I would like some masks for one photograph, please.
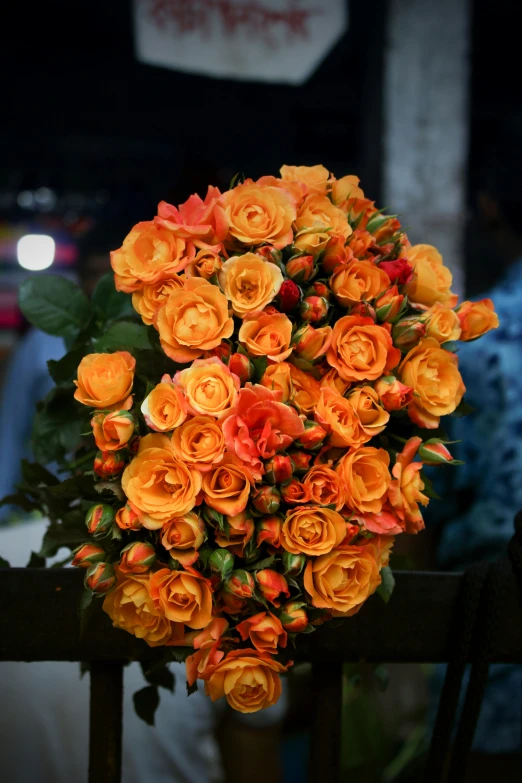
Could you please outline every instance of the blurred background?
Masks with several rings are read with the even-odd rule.
[[[237,171],[254,178],[277,173],[281,164],[323,164],[337,176],[357,174],[367,195],[400,216],[412,242],[435,243],[453,272],[456,292],[472,297],[492,289],[513,259],[521,257],[522,93],[520,86],[519,28],[512,18],[516,3],[503,0],[438,0],[219,0],[78,0],[72,3],[10,3],[2,12],[0,67],[3,74],[0,173],[0,385],[29,331],[17,305],[17,287],[27,276],[54,273],[81,281],[88,290],[109,267],[108,251],[117,248],[134,222],[151,219],[160,200],[178,204],[195,191],[204,196],[209,183],[225,190]],[[422,753],[429,706],[426,672],[412,667],[395,671],[384,697],[376,694],[387,673],[347,671],[344,765],[352,781],[416,780],[415,759]],[[285,782],[306,779],[307,701],[297,673],[285,725]],[[45,360],[59,357],[59,347],[33,343],[23,356],[34,400],[46,392]],[[401,554],[417,566],[432,562],[432,555],[414,548]],[[2,475],[7,476],[16,454],[1,448]],[[11,417],[12,408],[5,395],[0,415]],[[518,333],[516,360],[520,358],[522,341]],[[512,754],[510,745],[492,751]],[[164,780],[193,780],[180,774]]]

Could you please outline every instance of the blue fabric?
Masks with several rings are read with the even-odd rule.
[[[16,484],[21,478],[20,463],[22,458],[31,458],[31,431],[36,405],[50,390],[54,384],[48,372],[47,361],[53,359],[58,360],[66,353],[63,340],[33,329],[27,333],[16,348],[11,359],[5,380],[0,408],[0,499],[13,492]],[[4,520],[12,509],[0,507],[0,519]]]
[[[467,388],[466,400],[476,411],[464,418],[451,420],[451,438],[462,442],[450,447],[454,456],[465,461],[465,465],[441,470],[449,484],[438,491],[445,500],[433,503],[433,512],[450,519],[441,525],[437,559],[442,567],[458,571],[473,562],[494,558],[505,551],[506,545],[513,533],[513,518],[522,507],[522,260],[512,266],[499,285],[486,295],[493,300],[501,325],[477,341],[463,344],[459,351],[459,367]],[[491,669],[474,743],[475,750],[488,753],[517,753],[520,749],[522,692],[522,666],[494,665]],[[454,498],[468,494],[467,508],[455,513]]]

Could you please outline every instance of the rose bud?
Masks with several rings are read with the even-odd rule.
[[[281,605],[280,597],[282,594],[289,599],[290,595],[286,579],[280,574],[270,569],[264,569],[256,572],[256,580],[263,597],[277,607]]]
[[[254,366],[248,356],[238,353],[234,353],[230,357],[228,366],[231,372],[235,374],[240,380],[241,385],[244,385],[253,378],[254,372]]]
[[[459,465],[464,463],[454,459],[443,441],[437,438],[432,438],[421,444],[417,452],[423,463],[427,465],[434,466],[444,464],[448,464]]]
[[[282,560],[285,571],[284,570],[285,575],[296,576],[300,574],[306,563],[306,558],[304,554],[293,554],[285,550],[282,552]]]
[[[120,449],[126,445],[134,433],[135,426],[135,422],[131,413],[122,409],[121,411],[114,411],[107,414],[99,413],[92,418],[91,423],[97,448],[103,451],[115,451]]]
[[[307,614],[304,608],[306,604],[300,601],[289,601],[283,606],[279,616],[282,625],[285,631],[292,633],[299,633],[304,631],[308,625],[309,622]]]
[[[410,350],[414,347],[425,337],[426,331],[426,326],[422,321],[417,318],[408,318],[400,321],[392,328],[392,335],[394,346],[401,349],[401,351],[406,352]]]
[[[400,258],[393,261],[383,261],[379,264],[380,268],[384,270],[390,279],[391,282],[397,285],[405,285],[411,281],[413,273],[413,268],[406,258]]]
[[[375,309],[366,302],[359,302],[350,308],[350,315],[359,315],[363,317],[368,317],[375,321],[377,317]]]
[[[390,376],[390,380],[381,379],[376,382],[374,388],[378,395],[381,403],[388,412],[399,410],[408,406],[412,400],[413,396],[413,389],[403,384],[392,376]]]
[[[375,307],[377,319],[380,322],[389,322],[396,318],[401,311],[402,310],[405,299],[404,295],[399,294],[397,286],[395,284],[375,300]]]
[[[74,552],[74,556],[72,560],[72,565],[78,567],[87,568],[96,563],[103,561],[106,555],[105,550],[99,546],[87,543],[79,546]]]
[[[290,479],[293,473],[293,464],[291,458],[287,455],[281,454],[277,454],[265,462],[265,480],[271,484],[280,484]]]
[[[208,563],[210,569],[213,575],[219,576],[221,580],[225,580],[234,568],[234,556],[226,549],[220,548],[214,550],[209,558]]]
[[[271,245],[265,245],[256,249],[256,254],[262,257],[267,261],[275,264],[278,266],[280,266],[282,258],[282,252]]]
[[[332,328],[328,325],[315,330],[310,324],[306,324],[297,331],[292,338],[292,343],[294,348],[294,352],[299,358],[304,359],[312,363],[316,362],[323,358],[331,343],[332,335]]]
[[[257,521],[256,526],[257,537],[256,542],[259,548],[263,542],[276,549],[280,547],[280,538],[282,526],[282,521],[281,517],[274,515],[266,516]]]
[[[460,337],[460,341],[467,341],[474,340],[483,335],[492,329],[498,328],[499,324],[499,320],[494,308],[492,300],[488,298],[477,302],[465,301],[456,310],[462,330]]]
[[[305,297],[300,305],[299,312],[302,319],[307,322],[313,323],[317,323],[324,319],[328,312],[328,302],[325,298],[314,295]]]
[[[98,594],[106,594],[116,585],[116,577],[114,567],[108,563],[100,562],[91,566],[86,573],[85,578],[85,586],[89,589]]]
[[[318,281],[314,281],[304,294],[307,296],[313,296],[313,295],[321,297],[325,299],[329,302],[332,296],[331,292],[329,288],[324,282]]]
[[[128,501],[127,504],[116,513],[115,521],[119,528],[126,530],[137,530],[142,527],[141,515],[134,505]]]
[[[313,454],[308,454],[303,451],[293,451],[288,453],[294,464],[294,473],[297,475],[303,475],[309,470],[310,466],[310,462],[312,458]]]
[[[285,503],[292,505],[309,502],[311,499],[311,492],[310,487],[302,483],[296,479],[293,479],[289,482],[281,487],[281,494]]]
[[[315,267],[313,255],[301,255],[292,257],[286,264],[286,275],[295,282],[301,284],[306,282],[312,278],[315,272]]]
[[[208,358],[215,356],[219,358],[224,364],[228,364],[229,359],[231,355],[231,346],[227,341],[223,340],[217,347],[209,351],[205,352],[205,357]]]
[[[238,614],[243,610],[246,605],[246,600],[239,597],[230,592],[224,590],[220,590],[217,596],[216,608],[229,614]]]
[[[155,547],[149,542],[137,541],[129,544],[122,550],[122,555],[119,568],[122,573],[146,573],[156,561],[156,552]]]
[[[301,291],[297,284],[292,280],[285,280],[282,285],[279,292],[279,302],[281,311],[285,313],[289,313],[293,311],[299,303],[301,296]]]
[[[115,518],[114,511],[112,507],[106,504],[98,504],[93,506],[88,510],[85,521],[89,533],[96,538],[101,538],[108,534],[112,528]]]
[[[280,620],[273,613],[262,611],[246,619],[241,623],[237,625],[235,630],[240,634],[242,641],[249,639],[252,644],[259,652],[277,656],[278,648],[285,648],[287,644],[287,634],[282,627]]]
[[[223,589],[224,592],[231,593],[235,596],[244,599],[251,598],[255,585],[254,579],[250,573],[241,569],[233,570],[225,583]]]
[[[251,497],[251,503],[259,513],[271,515],[278,512],[281,502],[281,495],[279,490],[277,487],[268,485],[261,485],[254,493]]]
[[[353,250],[345,245],[345,240],[343,236],[332,236],[328,242],[326,248],[322,257],[321,262],[324,272],[330,276],[338,266],[344,264],[348,263],[354,258]]]
[[[327,430],[317,423],[307,419],[304,423],[305,431],[296,442],[297,446],[305,449],[314,450],[320,446],[328,434]]]
[[[123,451],[98,451],[94,461],[94,471],[100,478],[109,479],[114,478],[120,475],[124,468],[126,463],[126,453]]]

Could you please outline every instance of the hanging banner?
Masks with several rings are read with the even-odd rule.
[[[227,78],[299,85],[310,77],[347,28],[347,0],[228,0],[134,0],[134,20],[136,52],[138,60],[144,63],[219,78]]]

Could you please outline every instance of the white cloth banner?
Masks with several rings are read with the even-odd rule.
[[[347,0],[134,0],[134,27],[137,58],[144,63],[213,77],[261,81],[299,85],[308,79],[346,30],[348,21]]]

